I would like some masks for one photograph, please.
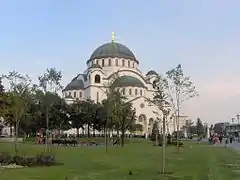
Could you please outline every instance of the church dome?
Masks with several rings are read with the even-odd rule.
[[[73,78],[71,82],[65,87],[63,91],[74,90],[83,90],[84,89],[84,85],[82,80],[81,79],[77,79],[77,77],[76,77],[74,78]]]
[[[151,70],[146,74],[147,76],[152,75],[159,75],[155,72],[157,71]]]
[[[90,60],[92,60],[98,58],[116,57],[123,58],[131,59],[136,61],[137,62],[136,58],[132,51],[127,47],[126,46],[119,43],[113,42],[109,42],[111,43],[107,43],[100,46],[93,52],[90,58]]]
[[[113,84],[118,87],[145,87],[143,83],[138,79],[134,77],[130,76],[125,76],[127,75],[123,76],[122,76],[116,79]]]

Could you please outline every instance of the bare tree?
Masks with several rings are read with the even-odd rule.
[[[60,82],[62,78],[62,72],[60,71],[58,71],[54,68],[49,68],[51,69],[47,69],[46,72],[38,77],[39,81],[39,86],[43,89],[44,95],[44,101],[46,120],[46,130],[45,147],[45,151],[50,151],[49,146],[49,108],[51,107],[52,101],[51,103],[51,98],[48,98],[48,94],[55,93],[62,89],[61,83]]]
[[[177,151],[179,152],[180,148],[179,150],[179,121],[181,106],[183,102],[198,95],[198,94],[193,83],[189,77],[184,76],[183,70],[180,64],[175,68],[174,68],[166,73],[167,75],[167,85],[169,93],[168,92],[170,102],[175,114],[177,129]]]

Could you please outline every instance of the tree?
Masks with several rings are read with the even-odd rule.
[[[119,120],[121,113],[121,107],[123,103],[122,102],[127,99],[123,96],[122,95],[118,88],[118,85],[115,80],[118,78],[118,73],[115,74],[115,75],[110,82],[110,83],[105,86],[106,91],[105,92],[105,93],[107,97],[102,103],[107,114],[106,119],[104,131],[105,137],[105,150],[107,153],[108,149],[108,141],[109,131],[110,129],[114,129],[118,131],[117,132],[118,137],[116,138],[119,138]]]
[[[60,83],[60,82],[62,78],[62,72],[60,71],[58,71],[54,68],[49,68],[51,69],[47,69],[46,72],[38,77],[39,81],[39,85],[42,89],[45,95],[44,98],[45,114],[46,122],[46,126],[45,151],[49,151],[49,130],[49,110],[52,105],[51,99],[48,98],[47,92],[56,93],[63,88],[62,87]]]
[[[11,121],[14,125],[15,129],[14,140],[14,146],[15,152],[17,155],[18,151],[17,142],[20,121],[26,112],[27,108],[27,105],[24,100],[19,94],[13,93],[12,92],[10,99],[10,104],[11,108],[10,109]]]
[[[123,102],[123,103],[120,108],[121,108],[121,113],[120,113],[118,118],[119,120],[119,126],[121,133],[121,145],[124,146],[124,144],[125,134],[127,130],[130,130],[136,119],[136,114],[134,109],[133,108],[131,103],[127,102],[128,103]]]
[[[161,75],[157,75],[157,76],[153,82],[153,84],[154,94],[153,99],[149,99],[150,104],[156,105],[154,106],[157,107],[157,111],[154,111],[155,114],[159,116],[162,114],[162,118],[157,117],[159,118],[156,119],[162,119],[162,130],[163,142],[162,149],[163,147],[162,154],[162,173],[165,173],[166,159],[166,124],[167,118],[169,115],[171,109],[170,108],[168,100],[169,97],[168,92],[168,83],[166,78]]]
[[[0,78],[0,119],[1,117],[5,117],[5,116],[7,112],[8,98],[6,93],[5,92],[4,87],[2,83],[2,78]]]
[[[0,77],[0,94],[4,93],[5,91],[4,87],[2,83],[2,77]]]
[[[23,75],[15,71],[10,71],[7,75],[3,75],[3,77],[7,80],[10,85],[10,91],[8,94],[9,104],[9,108],[7,114],[5,118],[5,122],[10,125],[11,129],[14,124],[15,136],[14,134],[15,144],[15,150],[17,154],[17,141],[20,124],[22,122],[23,124],[25,119],[26,121],[26,114],[30,106],[29,107],[29,102],[31,98],[31,88],[33,88],[32,82],[28,75]]]
[[[202,136],[203,135],[205,130],[204,129],[203,123],[202,122],[200,118],[198,116],[197,120],[196,125],[197,134],[200,140]]]
[[[130,128],[130,132],[133,133],[136,131],[138,131],[142,132],[143,131],[143,127],[142,124],[137,124],[133,123]]]
[[[80,101],[78,100],[74,102],[69,108],[68,115],[69,113],[69,119],[71,123],[71,125],[74,129],[75,127],[77,131],[77,137],[79,137],[80,136],[79,131],[79,129],[84,127],[84,123],[82,111],[83,105],[83,101]]]
[[[195,123],[191,120],[187,120],[185,123],[184,128],[187,134],[187,137],[189,137],[191,133],[190,134],[190,129],[193,125]]]
[[[158,126],[158,122],[156,120],[153,125],[152,132],[150,138],[151,141],[155,141],[155,146],[157,147],[159,144],[160,143],[159,140],[160,135]]]
[[[166,73],[167,75],[167,79],[169,94],[169,96],[172,108],[174,109],[174,114],[176,115],[177,133],[177,150],[179,153],[179,121],[181,106],[183,102],[198,95],[192,81],[191,81],[190,77],[188,77],[184,76],[183,70],[181,66],[181,64],[180,64],[175,68],[174,68]]]

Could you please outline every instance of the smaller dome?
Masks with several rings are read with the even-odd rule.
[[[102,67],[98,64],[93,64],[89,67],[92,68],[98,68],[102,69]]]
[[[148,76],[151,75],[158,75],[154,70],[150,70],[146,75]]]
[[[115,80],[113,84],[114,84],[118,87],[145,87],[143,83],[138,79],[134,77],[130,76],[123,76],[119,77],[119,78]]]
[[[74,78],[73,78],[71,82],[65,87],[63,91],[74,90],[79,90],[84,89],[84,85],[82,80],[81,79],[77,79],[77,77],[76,77]]]

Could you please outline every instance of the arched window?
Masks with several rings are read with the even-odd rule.
[[[140,94],[142,97],[142,90],[140,90]]]
[[[96,64],[99,64],[99,62],[100,61],[96,60]]]
[[[129,89],[129,95],[132,95],[132,89]]]
[[[118,66],[118,59],[115,59],[115,66]]]
[[[123,68],[125,65],[125,61],[126,60],[122,59],[122,64]]]
[[[136,88],[135,91],[135,95],[138,95],[138,92]]]
[[[108,59],[108,66],[111,66],[111,59]]]
[[[125,88],[122,89],[122,94],[125,95]]]
[[[104,67],[105,63],[104,58],[102,61],[102,67]]]
[[[130,61],[128,61],[128,67],[130,67]]]
[[[100,75],[95,75],[95,81],[93,82],[97,83],[101,83]]]

